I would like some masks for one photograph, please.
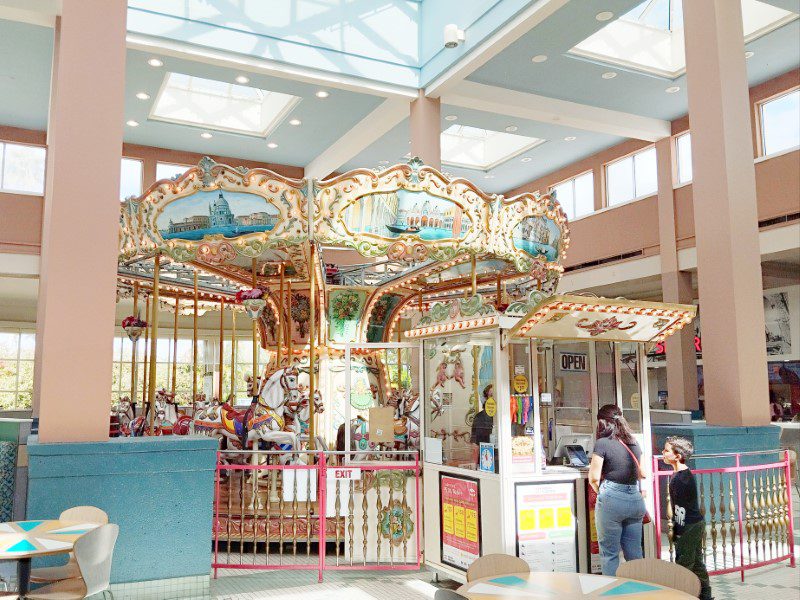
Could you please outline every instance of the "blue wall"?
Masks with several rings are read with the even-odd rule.
[[[104,442],[86,443],[40,444],[36,435],[28,439],[29,475],[27,519],[57,518],[62,510],[77,505],[93,505],[107,511],[111,522],[120,525],[120,534],[115,550],[111,583],[133,582],[209,574],[211,561],[212,514],[217,443],[215,439],[198,436],[174,437],[114,438]]]

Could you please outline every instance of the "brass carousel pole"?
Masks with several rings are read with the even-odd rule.
[[[501,280],[502,280],[501,275],[498,274],[496,282],[496,302],[498,310],[502,303]]]
[[[277,343],[276,369],[281,369],[283,350],[283,342],[284,328],[283,324],[284,320],[284,298],[285,270],[282,262],[279,266],[280,283],[279,286],[278,310],[279,316],[278,318]]]
[[[224,314],[225,302],[224,298],[220,298],[220,312],[219,335],[219,370],[218,393],[220,403],[224,402],[223,393],[223,384],[224,362],[223,358],[224,350]]]
[[[252,376],[254,385],[258,374],[258,319],[254,319],[252,322],[252,356],[253,372]],[[257,258],[252,258],[252,286],[255,290],[257,286]]]
[[[288,317],[286,320],[287,325],[286,329],[287,347],[287,363],[291,365],[293,357],[292,337],[292,317],[291,312],[292,296],[291,281],[290,279],[286,281],[287,287],[287,302],[285,309]]]
[[[474,296],[477,294],[477,270],[476,268],[477,264],[477,260],[475,255],[471,255],[471,295]]]
[[[131,389],[130,398],[132,404],[136,402],[137,390],[137,347],[138,337],[132,341],[131,375]],[[138,306],[139,284],[136,280],[133,285],[133,315],[137,318],[139,318],[138,311]]]
[[[309,331],[309,425],[309,450],[315,450],[315,414],[316,410],[315,403],[316,381],[315,367],[316,357],[316,335],[317,331],[316,314],[316,248],[313,242],[310,247],[309,270],[309,294],[310,298]]]
[[[197,394],[198,348],[198,275],[196,270],[194,274],[193,323],[193,365],[192,372],[193,376],[192,391],[192,402],[194,402]]]
[[[176,293],[175,300],[175,308],[173,330],[172,368],[171,387],[171,393],[174,397],[176,390],[177,362],[178,323],[179,307],[180,302],[179,297]]]
[[[157,372],[156,368],[159,310],[159,290],[160,268],[160,254],[156,254],[154,260],[152,318],[152,333],[150,341],[149,374],[147,410],[149,414],[149,430],[151,437],[154,432],[154,412],[153,408],[156,384],[156,376]]]
[[[144,352],[143,361],[144,368],[143,373],[143,380],[141,409],[141,413],[143,416],[148,396],[148,384],[149,380],[148,376],[149,358],[149,346],[148,342],[149,338],[149,332],[152,325],[152,319],[150,313],[150,297],[149,293],[146,297],[146,301],[145,320],[147,324],[145,331]]]
[[[232,330],[231,341],[232,345],[231,362],[231,371],[230,394],[235,399],[235,384],[236,362],[236,311],[232,309],[231,311],[232,315]]]

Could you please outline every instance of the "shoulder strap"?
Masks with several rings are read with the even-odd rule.
[[[626,450],[632,458],[637,468],[637,479],[642,480],[641,471],[641,467],[639,462],[635,455],[632,451],[627,444],[618,439],[617,440]]]

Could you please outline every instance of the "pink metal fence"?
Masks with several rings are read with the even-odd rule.
[[[316,570],[321,582],[324,570],[418,570],[421,564],[420,529],[421,524],[419,456],[416,452],[372,452],[370,461],[353,462],[356,452],[301,452],[259,451],[255,452],[220,452],[217,464],[214,509],[214,554],[212,567],[216,578],[219,569]]]
[[[794,533],[792,505],[790,460],[788,451],[783,453],[748,453],[697,456],[692,459],[728,459],[736,464],[729,467],[692,469],[697,483],[700,508],[706,523],[703,539],[703,550],[710,576],[740,571],[742,581],[747,570],[787,560],[795,567]],[[656,551],[658,557],[671,561],[676,560],[672,524],[672,505],[668,490],[670,477],[674,474],[672,469],[660,469],[658,456],[653,458]],[[783,460],[755,465],[742,465],[743,456],[751,458],[756,454],[783,454]],[[662,546],[664,533],[666,533],[666,545]]]

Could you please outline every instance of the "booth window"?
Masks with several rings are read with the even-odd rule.
[[[174,163],[157,162],[156,167],[156,180],[168,179],[169,180],[174,179],[183,174],[193,166],[189,165],[186,165]]]
[[[130,197],[139,197],[142,192],[143,166],[142,161],[137,159],[123,158],[121,160],[120,185],[120,202]]]
[[[425,435],[426,461],[439,463],[458,468],[478,469],[480,460],[482,471],[498,472],[499,456],[497,449],[499,430],[499,401],[495,392],[494,345],[493,333],[477,332],[469,335],[450,336],[424,342],[425,370]]]
[[[657,190],[657,178],[656,155],[655,146],[648,148],[606,165],[606,189],[608,206],[612,206],[653,195]]]
[[[35,332],[18,329],[1,329],[0,334],[0,410],[27,409],[31,407],[32,399],[34,364]]]
[[[40,195],[44,194],[46,151],[45,147],[29,145],[6,143],[0,142],[0,192]]]
[[[800,89],[796,89],[764,102],[759,105],[761,134],[762,156],[768,156],[792,149],[800,146]]]
[[[556,196],[569,220],[574,219],[594,212],[594,183],[593,172],[590,171],[565,181],[550,188],[550,192],[556,192]]]
[[[680,184],[691,182],[693,177],[692,164],[691,139],[691,134],[688,132],[675,137],[677,171],[677,179]]]

